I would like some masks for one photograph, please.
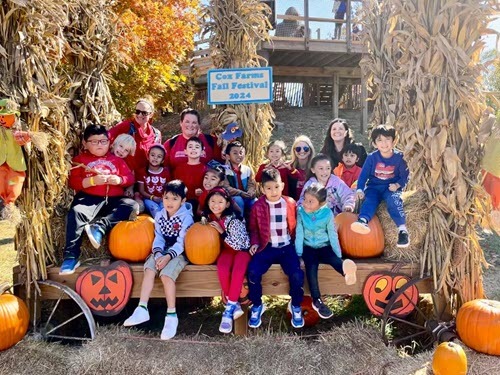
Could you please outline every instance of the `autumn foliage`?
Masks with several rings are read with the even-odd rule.
[[[199,29],[199,0],[119,0],[115,8],[119,20],[118,24],[119,32],[119,46],[124,65],[114,75],[114,81],[110,85],[112,94],[117,108],[124,116],[130,113],[136,99],[147,94],[153,97],[158,108],[167,107],[173,102],[178,102],[186,99],[186,78],[179,73],[179,66],[184,60],[187,53],[193,50],[194,41],[194,35]]]

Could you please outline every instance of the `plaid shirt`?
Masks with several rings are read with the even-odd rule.
[[[270,211],[270,229],[271,235],[270,240],[272,247],[282,247],[290,244],[291,238],[288,232],[287,217],[287,209],[285,200],[282,198],[277,202],[270,202],[266,200],[269,205]]]

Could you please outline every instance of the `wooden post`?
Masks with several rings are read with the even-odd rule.
[[[351,36],[351,0],[347,0],[346,5],[346,34],[347,52],[350,52],[352,43]]]
[[[367,86],[366,79],[363,73],[361,73],[361,106],[362,112],[361,127],[361,131],[363,134],[366,133],[367,129],[368,121],[368,117]]]
[[[337,118],[339,115],[339,77],[337,73],[333,73],[333,87],[332,102],[333,118]]]
[[[246,305],[242,305],[244,306],[241,306],[244,313],[241,317],[235,320],[234,321],[234,334],[238,336],[246,336],[248,332],[248,306]]]
[[[309,32],[309,11],[308,0],[304,0],[304,15],[305,19],[304,26],[304,40],[305,50],[308,51],[309,49],[309,41],[310,37]]]

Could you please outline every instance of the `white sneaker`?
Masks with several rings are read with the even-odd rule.
[[[353,285],[356,283],[357,279],[356,274],[357,270],[357,266],[352,260],[348,259],[347,259],[345,260],[344,260],[342,265],[345,278],[346,285]]]
[[[174,337],[176,334],[177,329],[178,325],[178,319],[176,315],[175,316],[171,316],[168,315],[165,317],[165,321],[163,329],[161,333],[161,340],[168,340]]]
[[[144,308],[140,306],[137,306],[133,313],[123,324],[126,327],[138,325],[142,323],[146,322],[150,320],[149,311]]]
[[[241,307],[240,303],[237,303],[233,315],[233,320],[235,320],[243,316],[244,312]]]
[[[221,333],[225,333],[227,334],[232,332],[233,326],[233,319],[231,316],[227,316],[223,314],[219,328],[219,330]]]

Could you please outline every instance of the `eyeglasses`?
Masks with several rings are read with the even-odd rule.
[[[91,143],[90,144],[95,146],[99,144],[104,145],[108,144],[109,143],[109,139],[101,139],[99,140],[88,140],[87,143]]]
[[[310,147],[306,146],[302,147],[299,146],[295,147],[295,149],[296,152],[301,152],[302,150],[306,153],[310,151]]]
[[[136,116],[137,115],[149,116],[152,113],[147,111],[142,111],[137,109],[135,111]]]

